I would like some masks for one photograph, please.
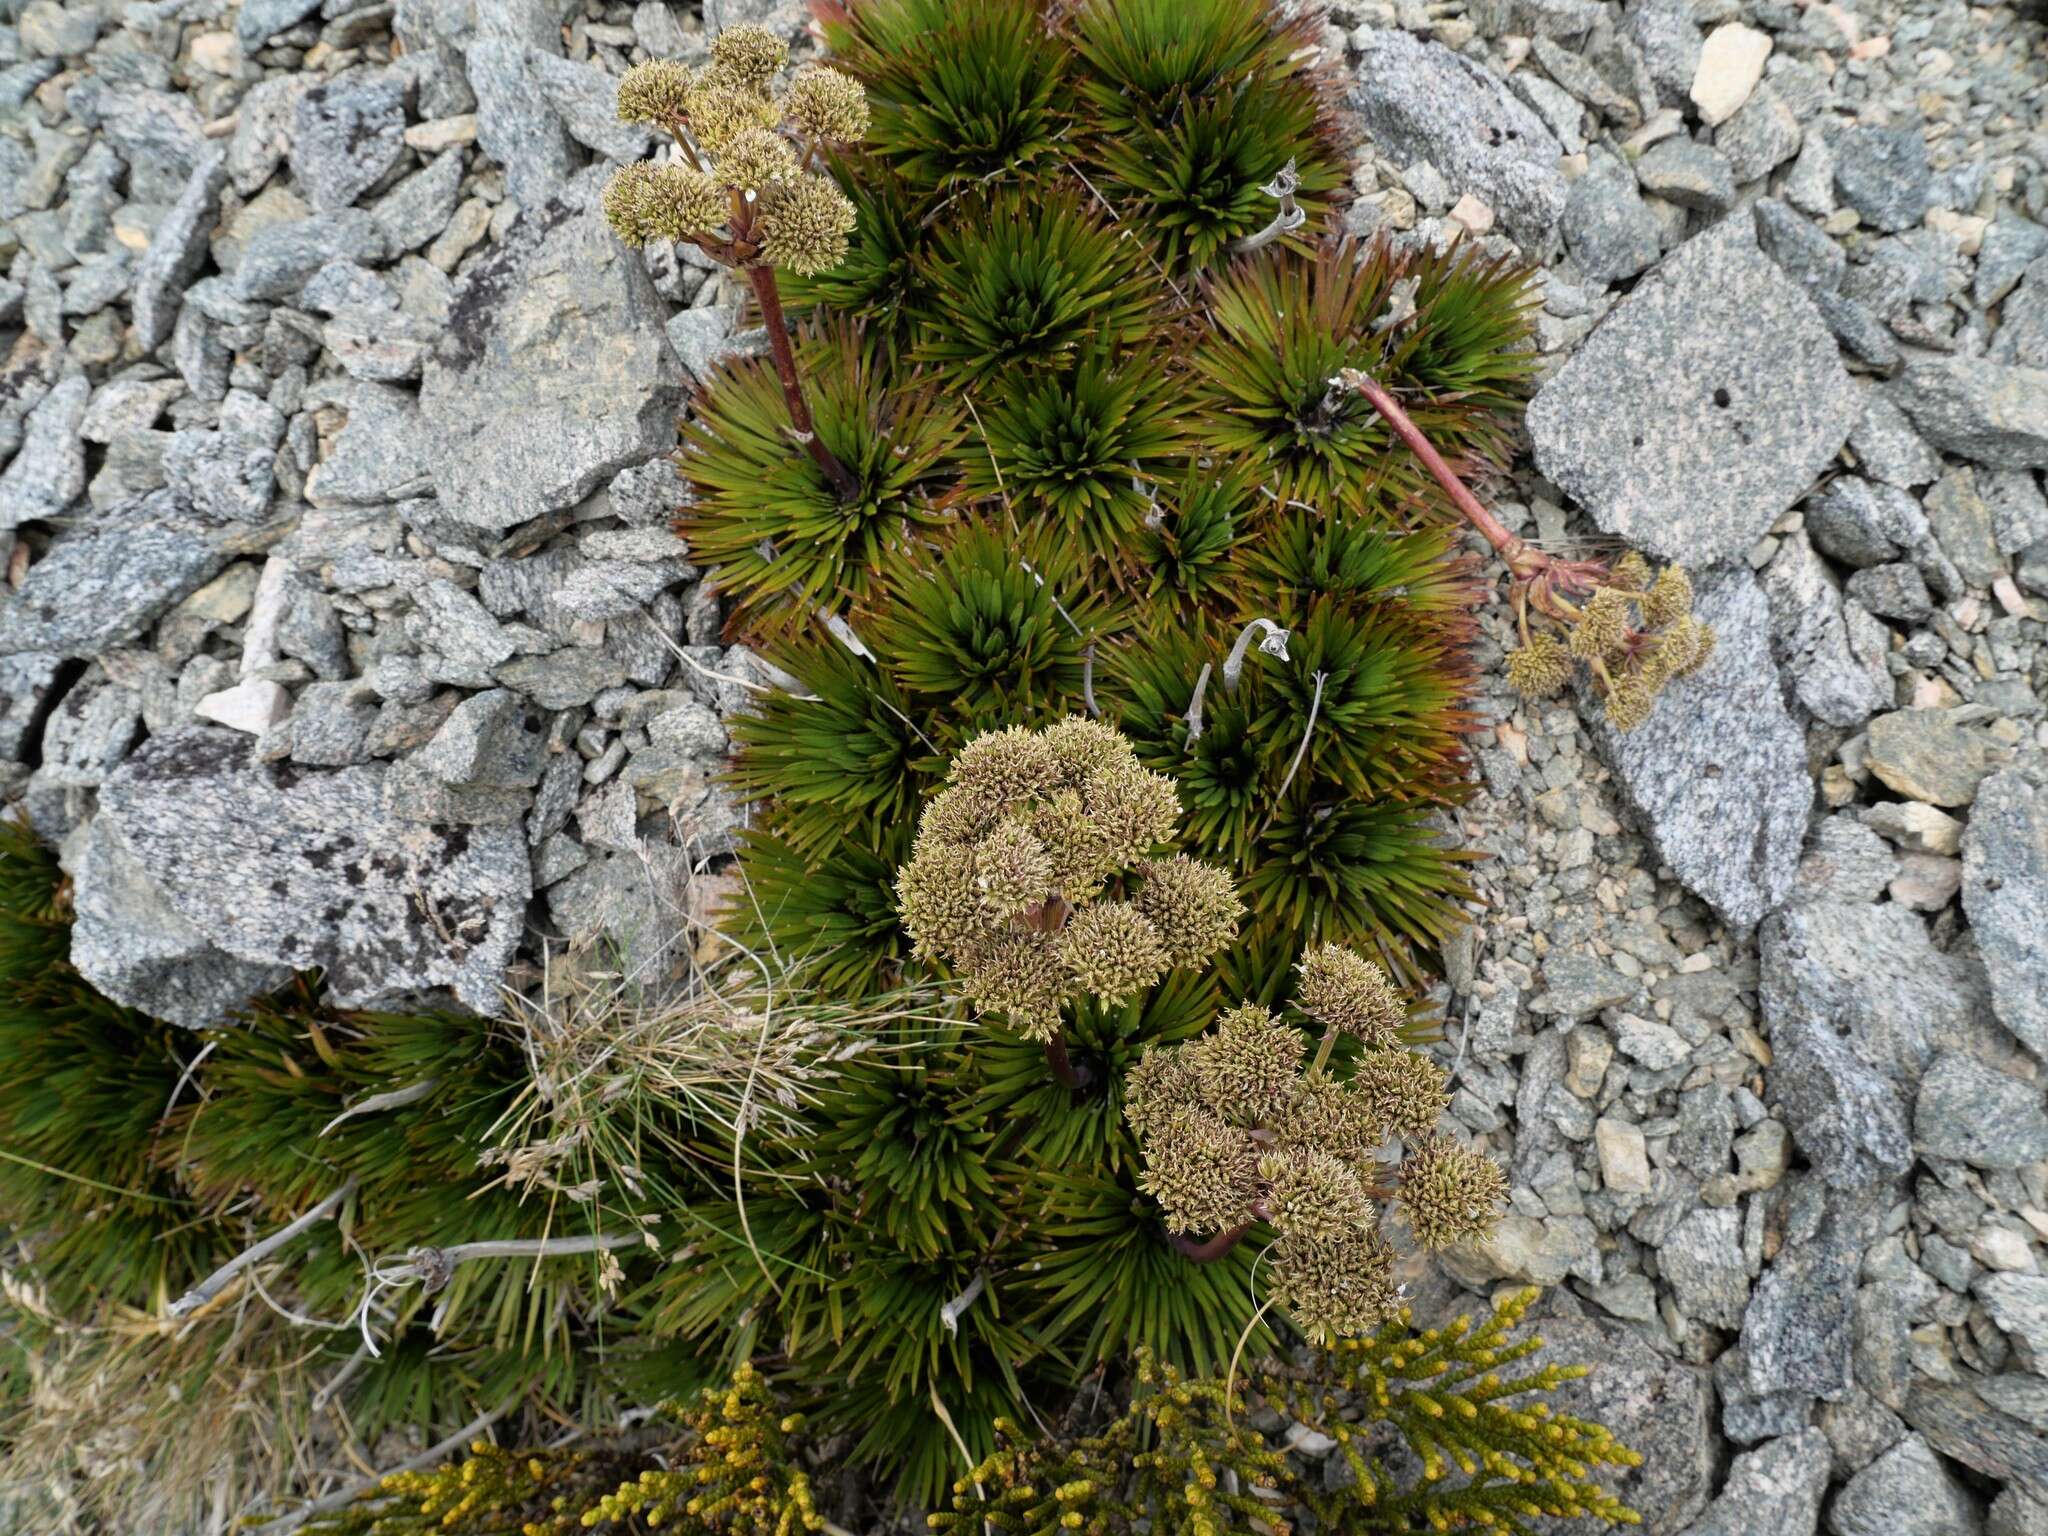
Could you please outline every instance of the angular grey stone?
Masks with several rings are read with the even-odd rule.
[[[1684,1529],[1683,1536],[1752,1536],[1767,1529],[1775,1536],[1812,1536],[1818,1525],[1821,1501],[1830,1481],[1831,1451],[1826,1436],[1818,1429],[1803,1429],[1736,1457],[1720,1493],[1699,1520]]]
[[[1895,387],[1894,400],[1932,445],[1992,468],[2048,468],[2048,370],[2023,368],[1979,358],[1952,357],[1909,365]]]
[[[371,210],[387,250],[394,255],[420,249],[438,236],[447,226],[457,206],[464,169],[462,152],[459,148],[447,150],[421,170],[404,179],[375,203]]]
[[[495,668],[494,677],[499,683],[527,695],[543,709],[558,710],[588,705],[603,691],[620,686],[627,680],[624,666],[606,651],[590,647],[569,646],[545,655],[523,656]]]
[[[1916,1145],[1928,1155],[1988,1169],[2016,1169],[2048,1156],[2048,1109],[2044,1109],[2041,1087],[1996,1071],[1958,1050],[1940,1054],[1921,1082],[1915,1106],[1914,1134]]]
[[[174,326],[170,348],[171,362],[191,393],[203,401],[218,402],[226,393],[234,354],[223,338],[222,327],[208,318],[197,305],[188,302],[181,308]]]
[[[1918,127],[1891,128],[1857,124],[1841,129],[1834,135],[1835,185],[1843,200],[1858,213],[1865,224],[1884,232],[1917,228],[1929,205],[1932,177],[1925,139]]]
[[[528,49],[514,41],[482,37],[469,48],[466,74],[478,100],[478,143],[481,150],[505,169],[507,192],[525,209],[533,209],[563,189],[581,159],[528,62]]]
[[[1986,1536],[2048,1536],[2048,1502],[2037,1498],[2017,1487],[2008,1487],[2000,1492],[1994,1500],[1987,1515]]]
[[[1907,798],[1943,807],[1969,806],[1989,768],[1989,746],[1986,736],[1957,719],[1957,712],[1945,709],[1899,709],[1871,720],[1866,761],[1872,773],[1895,792]]]
[[[42,719],[56,683],[63,670],[63,659],[52,654],[30,653],[0,655],[0,761],[22,763],[33,745],[33,734]]]
[[[1987,308],[2002,301],[2020,281],[2021,277],[2034,262],[2048,253],[2048,227],[2007,213],[1993,221],[1982,237],[1972,292],[1979,305]]]
[[[1729,1329],[1740,1327],[1749,1297],[1749,1276],[1740,1241],[1740,1218],[1734,1210],[1700,1207],[1688,1214],[1658,1248],[1659,1267],[1680,1309],[1689,1319]]]
[[[299,100],[289,159],[293,175],[316,212],[347,208],[395,165],[404,148],[402,136],[405,125],[403,85],[393,73],[341,77],[310,89]]]
[[[116,834],[114,819],[103,814],[93,820],[75,870],[70,958],[75,969],[107,997],[165,1021],[195,1028],[217,1024],[256,997],[275,990],[291,979],[290,966],[242,961],[213,946],[198,927],[178,912]]]
[[[1596,957],[1571,953],[1554,953],[1543,964],[1544,991],[1528,1003],[1532,1012],[1555,1015],[1566,1021],[1586,1018],[1606,1008],[1628,1003],[1640,993],[1641,982],[1623,975]]]
[[[608,498],[612,512],[633,527],[661,527],[672,521],[687,500],[688,492],[680,478],[674,459],[665,456],[622,470],[610,483]]]
[[[617,107],[617,81],[600,68],[566,59],[542,48],[529,48],[525,61],[543,94],[573,138],[609,161],[624,164],[644,158],[653,144],[653,135],[645,126],[620,122]]]
[[[545,738],[529,728],[524,700],[507,689],[494,689],[466,698],[450,715],[432,740],[412,756],[411,762],[451,787],[533,788],[541,781]]]
[[[180,512],[171,493],[159,491],[108,523],[58,538],[30,569],[19,591],[0,601],[0,654],[35,651],[86,659],[138,637],[168,610],[219,572],[231,553],[213,533]]]
[[[1848,1481],[1837,1497],[1828,1517],[1828,1527],[1834,1536],[1974,1536],[1983,1529],[1980,1504],[1942,1464],[1920,1435],[1910,1435]]]
[[[283,416],[263,398],[238,390],[230,390],[221,406],[218,430],[175,433],[163,456],[164,479],[196,512],[216,521],[253,523],[263,520],[275,489],[274,467],[278,448],[287,426]]]
[[[1689,0],[1627,0],[1622,30],[1640,51],[1664,107],[1685,107],[1704,43]]]
[[[1783,271],[1809,291],[1833,291],[1839,287],[1846,269],[1846,253],[1815,224],[1775,198],[1760,198],[1752,208],[1760,248],[1776,262]]]
[[[344,401],[348,414],[346,425],[336,439],[330,457],[316,465],[306,485],[305,498],[316,507],[384,505],[433,490],[437,461],[431,437],[421,423],[415,395],[387,384],[358,383]]]
[[[1681,135],[1658,142],[1636,161],[1635,172],[1644,190],[1680,206],[1712,214],[1724,212],[1733,204],[1735,193],[1730,164],[1723,154]]]
[[[197,726],[150,739],[100,790],[101,816],[171,907],[216,947],[251,965],[321,970],[337,1007],[375,1007],[423,990],[448,987],[467,1005],[482,1012],[501,1008],[503,979],[523,927],[531,880],[525,838],[513,828],[439,829],[394,819],[384,810],[384,768],[372,765],[311,774],[253,762],[250,737],[231,731]]]
[[[1812,844],[1800,861],[1795,889],[1797,900],[1826,899],[1844,903],[1873,902],[1881,898],[1898,871],[1898,858],[1881,836],[1847,812],[1840,812],[1823,820],[1815,830]]]
[[[1760,928],[1760,1000],[1773,1059],[1766,1076],[1770,1100],[1780,1105],[1795,1142],[1832,1185],[1843,1189],[1907,1171],[1912,1159],[1905,1104],[1938,1045],[1967,1041],[1987,1004],[1982,984],[1965,961],[1933,949],[1924,921],[1900,905],[1807,901],[1788,906]]]
[[[203,122],[195,105],[187,97],[156,89],[107,89],[97,80],[90,78],[66,92],[66,102],[78,117],[99,131],[128,169],[128,196],[134,202],[163,205],[173,203],[208,147]]]
[[[1624,735],[1601,723],[1595,727],[1596,742],[1661,857],[1685,885],[1736,927],[1752,926],[1785,899],[1791,889],[1812,798],[1803,735],[1784,708],[1770,648],[1769,603],[1746,568],[1711,574],[1698,585],[1695,611],[1720,637],[1713,656],[1701,672],[1668,685],[1645,724]]]
[[[1979,1277],[1974,1288],[1998,1328],[2026,1346],[2036,1364],[2038,1374],[2048,1374],[2039,1368],[2048,1366],[2048,1276],[2006,1272],[1992,1272]]]
[[[488,669],[508,660],[518,651],[516,643],[472,595],[445,579],[437,578],[422,585],[415,593],[419,623],[416,636],[423,645],[462,665]]]
[[[2048,539],[2048,498],[2032,473],[2022,470],[1987,471],[1977,477],[1978,487],[1990,511],[1996,549],[2002,554],[2015,554]]]
[[[1933,600],[1919,571],[1907,563],[1890,563],[1855,571],[1847,583],[1848,595],[1867,611],[1882,617],[1915,624],[1925,621],[1933,612]]]
[[[1540,470],[1585,505],[1601,528],[1659,557],[1700,567],[1742,553],[1801,495],[1842,446],[1861,409],[1834,342],[1808,299],[1756,247],[1752,221],[1732,217],[1678,249],[1621,301],[1537,394],[1527,415]]]
[[[260,761],[274,761],[287,757],[294,763],[331,769],[369,762],[368,735],[379,713],[374,694],[361,680],[316,682],[308,685],[294,701],[291,716],[262,735],[255,753]]]
[[[2048,257],[2031,265],[2023,283],[2002,302],[1999,326],[1988,355],[2004,363],[2020,365],[2037,370],[2048,370]]]
[[[1588,1364],[1591,1373],[1560,1388],[1553,1399],[1553,1409],[1599,1421],[1644,1457],[1640,1466],[1618,1471],[1608,1486],[1623,1503],[1655,1513],[1656,1524],[1645,1529],[1681,1530],[1705,1508],[1717,1473],[1718,1450],[1712,1424],[1713,1392],[1708,1372],[1661,1355],[1630,1330],[1590,1318],[1544,1318],[1539,1325],[1548,1359]]]
[[[1893,703],[1893,685],[1885,660],[1889,648],[1887,633],[1858,605],[1845,605],[1833,578],[1802,533],[1787,534],[1764,576],[1763,586],[1772,608],[1772,651],[1791,679],[1797,700],[1816,718],[1832,725],[1855,726]]]
[[[209,148],[194,168],[177,200],[152,231],[149,247],[137,269],[134,283],[133,312],[137,343],[143,351],[153,351],[170,336],[185,289],[197,275],[209,253],[209,242],[218,216],[220,196],[228,177],[226,153],[218,148]]]
[[[1998,1409],[1965,1384],[1944,1384],[1921,1378],[1911,1386],[1902,1415],[1935,1452],[1998,1482],[2015,1485],[2037,1497],[2048,1497],[2048,1437],[2035,1426]]]
[[[1993,1007],[2001,1022],[2038,1056],[2048,1057],[2048,946],[2042,942],[2048,931],[2048,794],[2010,770],[1990,776],[1979,785],[1969,822],[1962,837],[1964,907],[1990,980]]]
[[[126,294],[130,283],[127,254],[122,252],[90,256],[67,274],[61,308],[63,316],[74,318],[95,314]]]
[[[1809,503],[1804,526],[1814,545],[1831,558],[1860,569],[1899,559],[1902,546],[1924,533],[1931,537],[1917,501],[1895,484],[1880,484],[1853,476],[1841,476]]]
[[[1969,466],[1961,466],[1941,478],[1926,495],[1923,503],[1935,538],[1967,582],[1974,588],[1984,590],[2005,571],[1989,505],[1979,491],[1976,474]]]
[[[240,298],[254,301],[288,299],[326,264],[337,260],[370,263],[381,261],[388,254],[380,227],[371,214],[360,209],[346,208],[267,226],[249,238],[234,274],[235,291]]]
[[[1802,129],[1792,111],[1768,82],[1758,86],[1747,102],[1715,130],[1714,147],[1728,159],[1735,184],[1745,184],[1758,180],[1798,153],[1802,142]]]
[[[1523,241],[1542,244],[1564,212],[1567,188],[1556,163],[1561,149],[1548,128],[1493,74],[1438,43],[1425,42],[1394,29],[1363,29],[1352,38],[1362,55],[1347,102],[1359,113],[1378,148],[1401,165],[1425,160],[1443,172],[1457,192],[1470,192],[1495,210],[1504,226]]]
[[[370,382],[395,383],[418,377],[440,330],[402,312],[360,308],[339,310],[321,329],[322,342],[351,377]]]
[[[288,155],[299,99],[313,84],[312,78],[289,75],[267,77],[252,87],[239,106],[237,128],[227,147],[227,165],[234,188],[246,199],[261,190]]]
[[[302,661],[325,681],[338,681],[347,676],[350,670],[346,631],[328,595],[306,581],[295,580],[277,634],[278,649],[284,656]]]
[[[288,30],[320,9],[321,0],[243,0],[237,21],[237,37],[244,54],[252,54],[265,46],[278,34]]]
[[[463,522],[495,530],[574,504],[624,469],[673,447],[682,370],[660,329],[664,308],[641,263],[614,241],[595,208],[589,179],[520,218],[504,242],[459,283],[444,345],[425,368],[420,415],[432,443],[444,511]]]
[[[1932,483],[1942,472],[1941,458],[1919,437],[1903,413],[1880,393],[1874,391],[1867,397],[1864,416],[1850,436],[1849,446],[1864,473],[1887,486],[1912,488]]]
[[[129,688],[109,685],[93,668],[56,703],[45,724],[42,740],[42,765],[38,776],[44,783],[73,788],[96,788],[117,767],[137,738],[141,727],[139,696]]]
[[[350,310],[395,311],[399,304],[398,294],[383,278],[350,262],[336,261],[323,266],[302,288],[297,298],[297,307],[314,313],[331,315]]]
[[[1657,260],[1661,250],[1659,221],[1638,196],[1635,174],[1612,156],[1601,156],[1570,187],[1559,226],[1574,261],[1589,280],[1607,284],[1633,277]]]
[[[22,445],[0,476],[0,530],[10,530],[27,521],[52,519],[62,515],[78,500],[86,485],[86,448],[80,433],[92,387],[83,375],[74,375],[56,383],[28,415]]]
[[[1854,1299],[1863,1254],[1881,1230],[1888,1198],[1881,1188],[1849,1192],[1829,1189],[1809,1173],[1793,1187],[1787,1201],[1790,1213],[1787,1239],[1760,1278],[1744,1312],[1741,1337],[1749,1385],[1756,1392],[1795,1392],[1831,1400],[1840,1398],[1850,1386]]]
[[[594,561],[571,574],[550,597],[555,610],[576,620],[603,621],[636,612],[663,591],[689,578],[693,569],[681,561],[667,560],[644,563],[619,560]]]

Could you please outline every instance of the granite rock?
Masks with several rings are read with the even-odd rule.
[[[100,790],[100,817],[159,897],[214,948],[250,966],[322,970],[336,1007],[378,1007],[424,991],[448,987],[465,1005],[488,1013],[501,1008],[503,976],[523,928],[530,881],[526,841],[518,829],[434,827],[395,819],[384,809],[383,767],[368,765],[319,774],[255,761],[249,737],[206,727],[189,727],[150,739]]]
[[[1861,409],[1834,342],[1807,297],[1757,248],[1752,221],[1733,217],[1687,243],[1645,277],[1541,388],[1526,415],[1540,470],[1585,506],[1600,527],[1653,555],[1699,568],[1744,552],[1804,492],[1845,441]]]
[[[443,345],[426,365],[420,398],[421,422],[432,443],[443,512],[459,521],[490,529],[508,527],[573,504],[629,467],[673,447],[683,374],[659,323],[665,310],[640,261],[615,242],[597,211],[589,179],[519,219],[504,242],[458,284]]]
[[[1969,822],[1961,837],[1964,907],[1990,982],[1992,1005],[2001,1022],[2037,1055],[2048,1059],[2048,946],[2042,942],[2048,931],[2048,793],[2010,770],[1990,776],[1979,785]]]
[[[1936,447],[1995,469],[2048,468],[2048,370],[2019,367],[1980,358],[1953,357],[1909,365],[1897,383],[1893,398],[1923,436]]]

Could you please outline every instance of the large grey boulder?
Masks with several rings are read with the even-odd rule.
[[[641,262],[612,238],[596,206],[595,180],[588,178],[516,221],[504,242],[464,278],[454,294],[446,339],[424,368],[419,415],[433,454],[443,511],[461,522],[492,529],[505,528],[576,503],[620,472],[673,447],[684,374],[661,326],[667,312]]]
[[[1455,191],[1472,193],[1495,210],[1504,226],[1524,242],[1542,244],[1564,211],[1568,188],[1557,163],[1563,150],[1549,128],[1493,74],[1441,44],[1422,41],[1400,30],[1382,29],[1355,34],[1362,55],[1347,102],[1359,114],[1378,149],[1402,166],[1425,160],[1443,173]]]
[[[1935,446],[1987,466],[2007,469],[2048,467],[2048,370],[2003,364],[1983,358],[1951,357],[1909,366],[1894,387],[1894,399],[1924,437]]]
[[[1757,246],[1753,220],[1732,217],[1684,245],[1646,275],[1539,391],[1526,415],[1540,470],[1586,507],[1601,528],[1658,557],[1700,567],[1742,554],[1801,496],[1836,455],[1862,411],[1834,340],[1810,300]]]
[[[1710,662],[1692,677],[1676,680],[1661,694],[1648,720],[1628,734],[1598,723],[1595,741],[1664,862],[1732,926],[1751,927],[1786,899],[1792,888],[1812,798],[1802,733],[1786,710],[1770,648],[1770,611],[1764,592],[1745,568],[1711,574],[1698,586],[1694,612],[1717,630],[1718,644]]]
[[[324,973],[333,1003],[344,1008],[383,1006],[419,992],[447,988],[472,1009],[494,1011],[523,926],[531,882],[526,840],[517,827],[447,827],[402,820],[387,810],[381,764],[310,773],[287,763],[258,763],[247,734],[200,725],[149,739],[101,788],[97,836],[115,841],[128,862],[114,866],[131,887],[139,881],[155,892],[154,909],[172,912],[205,942],[195,949],[177,925],[159,924],[189,947],[141,964],[124,950],[119,933],[102,933],[73,955],[86,978],[130,1005],[187,1023],[218,1021],[196,1017],[222,997],[227,961],[240,962],[249,977],[316,968]],[[123,912],[125,896],[111,891],[80,896]]]
[[[1990,980],[1993,1007],[2001,1022],[2039,1056],[2048,1057],[2048,900],[2048,794],[2012,770],[1991,775],[1979,784],[1963,842],[1963,904]]]
[[[1838,1495],[1828,1517],[1832,1536],[1973,1536],[1982,1529],[1982,1507],[1935,1455],[1924,1439],[1918,1435],[1910,1435],[1851,1479]]]
[[[1828,1484],[1832,1455],[1826,1436],[1818,1429],[1810,1428],[1770,1441],[1735,1459],[1720,1493],[1702,1517],[1684,1530],[1684,1536],[1751,1536],[1766,1529],[1776,1536],[1812,1536],[1818,1525],[1821,1500]]]

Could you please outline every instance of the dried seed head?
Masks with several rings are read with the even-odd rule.
[[[711,47],[713,69],[742,85],[762,90],[788,59],[788,47],[784,40],[765,27],[753,23],[727,27],[714,38]]]
[[[1175,966],[1192,966],[1203,961],[1235,936],[1242,908],[1228,871],[1178,855],[1169,859],[1141,861],[1135,868],[1142,881],[1133,903],[1153,922]]]
[[[1406,1008],[1382,968],[1347,948],[1326,944],[1306,955],[1300,965],[1295,1005],[1315,1019],[1377,1047],[1391,1046],[1406,1021]]]
[[[1654,706],[1655,691],[1649,680],[1638,674],[1624,673],[1615,677],[1604,697],[1604,709],[1607,720],[1617,732],[1626,733],[1635,729],[1648,718]]]
[[[617,111],[621,121],[671,127],[683,121],[689,112],[694,80],[690,68],[672,60],[650,60],[630,67],[621,79],[617,91]]]
[[[854,205],[831,178],[815,173],[806,173],[764,195],[756,226],[761,244],[761,258],[771,266],[811,277],[838,266],[846,257],[850,235],[858,215]]]
[[[1035,1040],[1048,1040],[1058,1031],[1062,999],[1067,979],[1051,936],[1031,933],[1001,935],[960,959],[961,987],[979,1011],[1003,1014],[1016,1030]]]
[[[1166,1117],[1146,1138],[1143,1148],[1145,1165],[1138,1186],[1159,1201],[1169,1230],[1186,1233],[1216,1233],[1248,1221],[1257,1185],[1257,1167],[1252,1145],[1243,1132],[1199,1108],[1184,1108]]]
[[[1088,770],[1083,792],[1089,818],[1100,836],[1102,858],[1119,867],[1132,864],[1175,835],[1181,811],[1175,786],[1170,778],[1141,768],[1133,757],[1129,762],[1109,761]]]
[[[991,822],[1006,803],[1026,800],[1054,787],[1058,777],[1058,763],[1051,748],[1042,735],[1018,726],[979,735],[960,750],[949,766],[946,782],[972,794],[977,800],[994,808],[987,813]]]
[[[1301,1233],[1282,1236],[1272,1248],[1272,1295],[1311,1339],[1318,1342],[1369,1331],[1399,1309],[1399,1292],[1393,1280],[1394,1251],[1376,1229],[1367,1228],[1333,1238],[1314,1238]]]
[[[1711,653],[1714,640],[1713,630],[1689,614],[1672,622],[1659,635],[1656,646],[1656,654],[1667,675],[1673,677],[1683,677],[1696,672]]]
[[[1413,1050],[1390,1049],[1367,1052],[1361,1057],[1348,1086],[1382,1134],[1398,1134],[1411,1141],[1433,1132],[1448,1101],[1445,1072],[1427,1057]]]
[[[1260,1160],[1258,1172],[1268,1185],[1263,1201],[1268,1220],[1277,1232],[1319,1239],[1334,1239],[1374,1226],[1376,1210],[1349,1164],[1323,1151],[1294,1150],[1265,1156]]]
[[[959,960],[998,932],[999,918],[983,901],[976,883],[975,853],[959,844],[920,840],[910,861],[900,870],[897,882],[898,908],[918,958]]]
[[[1077,790],[1083,787],[1090,772],[1107,767],[1137,767],[1138,761],[1132,744],[1113,728],[1081,716],[1068,716],[1043,729],[1040,735],[1059,764],[1063,783]]]
[[[1072,985],[1106,1003],[1123,1002],[1158,981],[1172,965],[1163,941],[1150,920],[1127,902],[1103,902],[1079,910],[1058,935],[1059,958]]]
[[[1648,561],[1638,552],[1630,549],[1614,562],[1609,575],[1609,584],[1618,589],[1629,592],[1641,592],[1647,587],[1651,579],[1651,571]]]
[[[628,247],[639,248],[647,241],[646,218],[650,187],[658,168],[650,162],[637,162],[620,168],[608,181],[601,196],[601,207],[608,224],[616,237]]]
[[[1201,1090],[1200,1082],[1178,1046],[1163,1047],[1149,1044],[1137,1064],[1127,1073],[1123,1086],[1126,1119],[1142,1141],[1176,1112],[1195,1105]]]
[[[1692,582],[1686,572],[1678,566],[1670,566],[1662,570],[1643,596],[1642,603],[1646,623],[1653,626],[1669,624],[1691,613],[1693,598]]]
[[[775,107],[760,95],[700,75],[688,99],[688,127],[699,146],[715,159],[725,156],[740,135],[755,130],[773,132],[780,117]]]
[[[1430,1136],[1415,1146],[1401,1166],[1398,1201],[1418,1242],[1427,1249],[1438,1249],[1487,1234],[1498,1220],[1508,1188],[1500,1167],[1489,1158],[1444,1136]]]
[[[1006,918],[1043,904],[1053,891],[1051,860],[1039,838],[1021,822],[1006,818],[974,848],[974,886],[991,911]]]
[[[773,188],[780,188],[799,179],[799,168],[795,150],[781,135],[767,128],[745,127],[733,134],[715,154],[717,178],[727,186],[761,195]]]
[[[1267,1009],[1249,1004],[1224,1012],[1212,1032],[1187,1045],[1189,1061],[1200,1081],[1205,1102],[1217,1113],[1246,1125],[1269,1123],[1284,1113],[1295,1095],[1302,1045],[1300,1033],[1276,1019]]]
[[[1579,618],[1572,628],[1570,648],[1574,655],[1587,660],[1604,659],[1621,650],[1631,626],[1633,595],[1614,588],[1601,588],[1594,593],[1581,610]]]
[[[1312,1072],[1298,1081],[1292,1098],[1273,1124],[1285,1148],[1316,1148],[1351,1163],[1368,1157],[1384,1138],[1384,1129],[1375,1121],[1369,1104],[1349,1087],[1324,1073]]]
[[[823,64],[807,64],[794,73],[783,101],[784,111],[797,128],[809,137],[843,143],[857,142],[865,137],[869,123],[869,110],[864,88],[854,78]]]
[[[1526,697],[1541,698],[1556,694],[1570,679],[1574,665],[1572,655],[1564,645],[1548,634],[1539,634],[1532,638],[1529,644],[1509,652],[1506,658],[1506,671],[1510,685]]]

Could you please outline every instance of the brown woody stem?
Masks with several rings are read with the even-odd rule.
[[[1072,1092],[1083,1092],[1093,1083],[1093,1073],[1085,1064],[1078,1067],[1072,1062],[1062,1036],[1056,1034],[1044,1043],[1044,1054],[1049,1068],[1057,1080]]]
[[[852,474],[819,438],[804,395],[784,317],[774,268],[755,264],[745,269],[763,317],[772,355],[797,436],[844,502],[851,502],[859,498],[859,485]]]
[[[1464,516],[1488,540],[1518,578],[1526,579],[1540,572],[1548,558],[1508,531],[1468,488],[1393,396],[1377,381],[1361,371],[1347,368],[1339,376],[1340,383],[1365,397],[1401,441],[1429,471]]]
[[[1168,1238],[1173,1247],[1185,1257],[1196,1263],[1214,1262],[1228,1254],[1250,1230],[1250,1223],[1244,1223],[1219,1233],[1204,1241],[1198,1241],[1183,1234],[1168,1232]]]

